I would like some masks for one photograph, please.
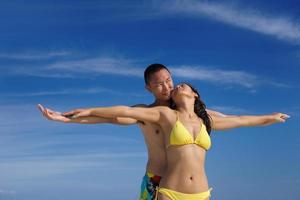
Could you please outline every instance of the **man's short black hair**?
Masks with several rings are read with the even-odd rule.
[[[145,69],[144,74],[144,79],[147,86],[149,84],[151,75],[161,70],[161,69],[165,69],[166,70],[170,73],[169,69],[165,66],[163,64],[155,63],[150,65]]]

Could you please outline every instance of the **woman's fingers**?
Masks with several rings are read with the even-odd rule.
[[[282,114],[281,118],[286,119],[290,118],[290,116],[286,114]]]
[[[290,116],[286,114],[282,113],[277,113],[275,114],[279,117],[277,118],[279,122],[285,122],[289,117],[290,119]]]

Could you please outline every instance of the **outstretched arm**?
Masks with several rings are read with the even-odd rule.
[[[114,106],[112,107],[101,107],[86,109],[84,109],[80,112],[72,116],[72,118],[75,118],[89,116],[98,116],[108,118],[128,117],[131,118],[141,121],[146,121],[156,123],[158,123],[161,118],[161,114],[163,110],[168,108],[160,106],[149,108],[136,107],[120,106]]]
[[[46,108],[39,104],[38,103],[38,107],[39,109],[43,115],[45,117],[50,120],[55,121],[67,123],[71,123],[90,124],[109,123],[113,124],[122,125],[129,125],[136,124],[137,122],[137,120],[130,118],[106,118],[94,116],[90,116],[75,118],[68,117],[68,116],[72,116],[72,112],[74,114],[80,110],[76,110],[68,112],[66,112],[70,114],[69,115],[65,115],[62,113]]]
[[[232,117],[236,115],[227,115],[218,111],[207,109],[206,108],[207,113],[211,116],[220,117]]]
[[[212,120],[212,129],[217,130],[223,130],[240,127],[251,126],[263,126],[270,125],[272,124],[281,122],[281,123],[285,122],[287,118],[289,118],[290,117],[286,114],[280,113],[275,113],[273,114],[257,116],[241,116],[225,117],[221,117],[211,116]]]

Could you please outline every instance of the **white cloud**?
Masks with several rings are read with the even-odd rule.
[[[249,114],[253,114],[253,111],[252,111],[245,109],[236,107],[228,106],[222,106],[214,105],[209,108],[210,109],[215,110],[223,113],[226,114],[230,115],[230,114],[235,115],[244,114],[242,115]]]
[[[0,176],[2,180],[10,180],[8,181],[18,180],[35,179],[57,175],[65,175],[70,173],[74,173],[79,171],[94,170],[100,171],[101,170],[128,170],[136,167],[128,163],[128,159],[133,159],[146,158],[146,152],[119,152],[117,153],[104,153],[81,155],[68,155],[64,156],[60,155],[52,156],[38,156],[22,157],[11,159],[1,159],[0,164]]]
[[[84,59],[65,61],[61,61],[44,66],[38,66],[25,68],[23,67],[16,67],[12,73],[33,76],[54,78],[72,78],[76,79],[89,78],[105,74],[122,76],[142,78],[145,64],[138,64],[138,61],[133,60],[106,56],[107,57],[96,57],[88,59]],[[180,78],[186,78],[220,84],[224,84],[228,86],[239,86],[253,89],[260,85],[270,85],[274,87],[291,87],[287,85],[279,82],[272,81],[244,71],[238,70],[226,70],[215,67],[203,66],[196,66],[183,65],[179,66],[174,66],[170,68],[173,75]],[[104,92],[111,93],[117,95],[122,95],[125,93],[103,88],[91,88],[82,90],[78,89],[74,90],[68,89],[57,91],[36,92],[24,94],[16,94],[14,95],[33,96],[56,95],[73,94],[92,94]],[[130,95],[139,97],[144,95],[131,93]],[[140,65],[143,67],[137,67]]]
[[[3,195],[12,195],[16,194],[16,191],[12,190],[0,189],[0,198],[2,194]]]
[[[46,71],[50,71],[55,70],[64,71],[76,73],[82,73],[109,74],[113,74],[127,76],[131,76],[142,77],[143,73],[143,69],[141,68],[136,67],[133,61],[131,60],[119,58],[107,57],[98,57],[100,58],[95,58],[82,60],[78,60],[63,62],[58,62],[54,64],[50,65],[45,68]]]
[[[83,59],[64,61],[59,61],[52,64],[26,67],[22,66],[15,66],[14,68],[10,68],[8,74],[13,75],[22,75],[42,77],[55,78],[89,78],[104,74],[111,74],[125,76],[142,77],[144,68],[138,68],[134,60],[125,59],[121,58],[109,57],[101,56],[103,57],[96,57],[88,59]]]
[[[79,94],[89,94],[108,93],[118,94],[122,95],[127,94],[127,93],[118,92],[114,90],[106,88],[88,88],[84,89],[67,89],[55,91],[47,91],[37,92],[21,93],[9,94],[8,96],[19,97],[23,97],[40,96],[62,95]]]
[[[222,83],[226,84],[237,85],[243,86],[248,88],[252,88],[258,84],[259,80],[260,79],[256,76],[242,71],[236,71],[224,70],[213,68],[211,69],[207,67],[182,66],[178,67],[173,67],[171,70],[174,76],[191,79],[200,80],[211,82],[218,84]]]
[[[14,59],[19,60],[35,60],[48,59],[57,57],[61,57],[65,56],[70,55],[70,52],[66,51],[54,51],[50,52],[46,52],[42,53],[38,52],[31,52],[15,53],[10,54],[8,53],[0,53],[0,58]]]
[[[47,96],[67,95],[78,95],[101,94],[106,93],[104,94],[109,94],[117,96],[124,96],[130,97],[128,96],[139,98],[146,97],[147,95],[148,94],[143,94],[131,92],[126,92],[118,91],[113,89],[105,88],[101,88],[97,87],[99,88],[87,88],[77,89],[79,88],[74,89],[72,88],[54,91],[48,91],[34,92],[20,93],[16,93],[2,94],[9,97],[28,97]]]
[[[214,3],[207,1],[183,0],[173,0],[171,1],[167,1],[163,4],[161,6],[162,11],[169,14],[183,14],[191,16],[196,16],[205,17],[231,25],[264,34],[276,37],[280,39],[299,44],[300,42],[300,25],[297,21],[285,16],[274,16],[266,14],[261,11],[256,10],[252,9],[244,9],[238,6],[230,5],[222,3]]]
[[[73,76],[77,76],[84,77],[84,75],[92,76],[104,74],[110,74],[124,76],[138,77],[142,78],[144,68],[135,67],[137,66],[133,60],[125,59],[121,59],[110,57],[100,57],[91,59],[71,61],[65,62],[59,62],[44,68],[43,72],[46,76],[52,72],[63,74],[63,73],[70,74]],[[255,75],[243,71],[233,70],[225,70],[212,67],[198,66],[193,66],[183,65],[181,66],[175,66],[170,68],[173,75],[180,78],[187,78],[197,80],[201,80],[219,84],[220,83],[231,85],[236,85],[248,88],[254,88],[262,84],[272,85],[278,87],[288,86],[276,82],[268,81]]]

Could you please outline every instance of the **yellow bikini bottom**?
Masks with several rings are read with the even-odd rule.
[[[183,193],[175,191],[170,189],[164,188],[158,188],[157,192],[159,192],[172,200],[206,200],[209,196],[210,198],[210,193],[212,189],[212,188],[204,192],[192,194]],[[156,200],[157,198],[158,194],[157,196],[156,194]]]

